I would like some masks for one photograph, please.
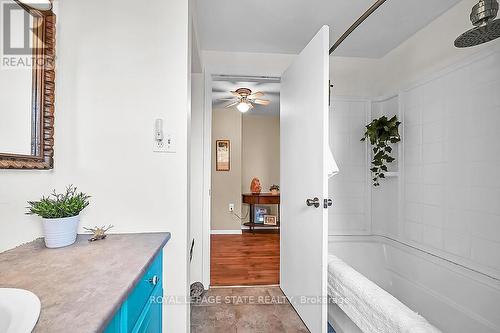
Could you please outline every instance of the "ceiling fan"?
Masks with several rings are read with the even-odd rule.
[[[232,102],[230,104],[226,105],[226,109],[236,105],[237,109],[242,113],[246,112],[254,107],[254,104],[267,106],[271,101],[259,98],[264,96],[264,92],[258,92],[252,93],[252,90],[245,88],[240,88],[235,91],[230,92],[235,96],[229,100]]]

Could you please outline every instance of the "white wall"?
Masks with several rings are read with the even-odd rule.
[[[188,158],[187,142],[189,85],[189,23],[188,2],[179,0],[165,1],[153,0],[138,9],[136,2],[130,0],[88,1],[66,0],[59,2],[57,46],[57,89],[55,136],[55,169],[50,171],[0,170],[0,226],[2,230],[0,249],[4,250],[41,236],[40,221],[35,217],[24,215],[27,200],[35,199],[55,188],[62,190],[66,184],[73,184],[92,195],[91,204],[83,214],[81,226],[115,224],[114,232],[136,232],[171,231],[172,237],[165,250],[165,294],[170,295],[186,296],[188,288],[187,182]],[[166,127],[174,131],[177,143],[177,152],[173,154],[152,153],[154,120],[158,117],[164,118]],[[189,320],[187,304],[165,307],[164,331],[183,332]]]
[[[202,51],[202,57],[205,68],[207,72],[211,74],[261,76],[276,76],[280,77],[283,72],[291,63],[295,56],[288,54],[247,53],[237,52]]]
[[[193,250],[193,255],[190,267],[190,282],[202,281],[203,271],[202,263],[203,261],[203,231],[202,227],[203,211],[203,156],[204,134],[204,74],[194,73],[191,75],[192,81],[192,87],[191,94],[192,98],[191,113],[191,131],[190,172],[191,176],[190,183],[190,233],[191,237],[190,242],[194,239],[195,243]]]
[[[371,97],[376,95],[375,91],[375,87],[379,84],[378,69],[381,60],[377,59],[354,58],[344,57],[330,56],[330,77],[333,87],[331,91],[334,96],[349,97]]]

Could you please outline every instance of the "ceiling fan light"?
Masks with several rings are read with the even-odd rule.
[[[31,8],[43,11],[51,10],[53,7],[52,1],[48,0],[19,0],[20,2],[21,3]]]
[[[250,105],[248,103],[244,102],[240,102],[237,106],[237,108],[240,112],[244,113],[248,111],[250,109]]]

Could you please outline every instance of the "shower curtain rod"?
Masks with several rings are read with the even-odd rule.
[[[334,45],[330,48],[329,52],[330,56],[340,44],[364,21],[383,4],[386,0],[378,0],[350,26],[348,30],[336,41]]]

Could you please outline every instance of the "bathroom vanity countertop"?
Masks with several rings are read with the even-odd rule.
[[[48,249],[41,238],[0,254],[0,287],[27,289],[36,294],[41,299],[41,314],[33,332],[48,332],[52,333],[65,332],[78,333],[101,332],[106,326],[153,260],[170,238],[170,233],[140,233],[138,234],[110,234],[106,239],[95,242],[88,242],[89,235],[79,235],[76,243],[70,246],[58,249]]]

